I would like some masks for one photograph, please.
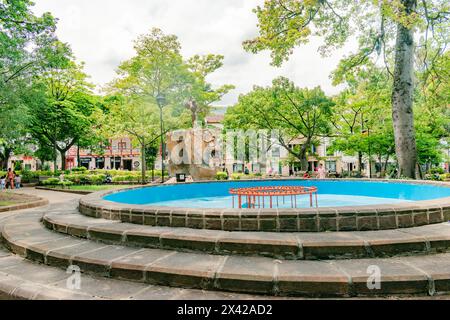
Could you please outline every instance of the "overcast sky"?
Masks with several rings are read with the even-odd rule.
[[[59,19],[57,34],[62,41],[69,43],[78,59],[86,63],[86,72],[92,77],[91,81],[98,85],[102,85],[114,78],[116,69],[120,62],[134,56],[133,41],[140,35],[146,33],[153,27],[161,28],[164,32],[177,35],[181,43],[183,55],[189,57],[195,54],[219,53],[225,56],[224,67],[208,78],[215,87],[224,84],[234,84],[237,89],[225,97],[220,104],[231,105],[236,102],[239,94],[249,92],[254,85],[269,85],[273,79],[279,76],[285,76],[296,82],[299,87],[310,87],[321,86],[327,94],[336,94],[340,89],[332,86],[329,76],[342,56],[349,52],[349,48],[336,52],[329,58],[322,58],[317,51],[321,39],[314,39],[309,45],[296,49],[291,59],[280,68],[270,67],[270,53],[266,52],[255,55],[245,52],[242,47],[242,42],[257,35],[257,19],[252,9],[265,0],[77,0],[35,0],[34,13],[39,14],[49,11]]]

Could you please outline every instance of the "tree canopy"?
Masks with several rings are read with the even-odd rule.
[[[263,6],[258,6],[255,10],[259,23],[259,35],[255,38],[244,42],[245,49],[254,53],[264,50],[271,50],[272,64],[279,66],[290,57],[295,47],[307,43],[313,35],[320,37],[325,41],[320,50],[323,55],[330,54],[334,49],[342,47],[350,37],[356,35],[359,41],[359,49],[341,61],[338,74],[342,75],[358,67],[381,57],[393,81],[391,96],[393,125],[396,145],[396,152],[400,167],[399,175],[415,178],[416,174],[417,152],[413,111],[415,84],[414,78],[415,58],[423,58],[416,61],[416,65],[422,60],[421,66],[429,70],[437,58],[445,52],[448,41],[448,19],[450,14],[448,1],[440,0],[403,0],[393,1],[383,0],[358,2],[346,0],[267,0]],[[421,35],[418,45],[421,50],[415,50],[417,34]]]
[[[301,89],[295,86],[292,82],[285,78],[274,79],[272,87],[256,87],[249,94],[240,96],[238,104],[228,110],[225,119],[226,128],[280,130],[279,142],[289,153],[300,161],[303,169],[307,169],[307,158],[308,152],[319,137],[323,137],[331,134],[331,119],[334,105],[333,101],[327,97],[320,88],[310,89]],[[296,148],[299,143],[292,143],[299,139],[303,139],[300,149]]]

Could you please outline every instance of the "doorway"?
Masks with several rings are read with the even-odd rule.
[[[132,171],[132,160],[123,160],[123,169],[127,171]]]

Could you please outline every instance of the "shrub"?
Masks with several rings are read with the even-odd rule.
[[[439,167],[437,168],[432,168],[430,171],[431,174],[438,174],[440,175],[445,173],[445,170],[443,168]]]
[[[220,181],[223,180],[227,180],[228,178],[228,174],[225,172],[218,172],[216,175],[216,179]]]
[[[243,175],[242,173],[234,173],[231,175],[231,179],[234,180],[241,180]]]
[[[73,168],[72,171],[72,173],[88,173],[86,172],[89,170],[84,167],[76,167],[78,168]]]
[[[443,175],[435,174],[426,174],[425,176],[425,180],[438,181],[443,181],[444,179],[443,180]]]
[[[73,182],[69,181],[59,181],[58,186],[61,186],[63,189],[68,188],[73,185]]]
[[[65,178],[67,181],[73,182],[71,183],[75,184],[80,184],[81,179],[81,175],[75,174],[69,174],[71,175],[66,175]]]
[[[16,162],[14,167],[14,171],[22,171],[22,163],[20,162]]]
[[[33,173],[37,176],[35,177],[44,176],[53,176],[56,174],[52,171],[48,170],[40,170],[42,171],[37,171]]]
[[[80,184],[82,185],[86,185],[91,184],[92,180],[90,176],[88,175],[83,174],[79,174],[80,176]]]
[[[90,181],[91,184],[95,185],[99,185],[104,184],[106,177],[107,176],[103,174],[100,174],[96,175],[90,175],[86,176],[89,177]]]
[[[30,182],[34,179],[38,178],[34,173],[28,170],[24,170],[23,172],[17,174],[20,174],[22,178],[22,182]]]
[[[57,178],[50,178],[46,180],[41,183],[45,186],[57,186],[60,182],[61,181]]]
[[[123,182],[125,181],[123,176],[114,176],[112,180],[114,183],[118,183]]]

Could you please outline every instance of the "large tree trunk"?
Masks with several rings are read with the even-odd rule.
[[[417,150],[414,123],[413,104],[414,82],[414,54],[415,50],[414,39],[414,30],[406,27],[402,24],[398,22],[394,80],[394,87],[392,100],[393,108],[393,118],[396,148],[396,152],[399,164],[399,176],[416,179]],[[416,9],[416,0],[401,0],[404,6],[407,14],[409,15]]]
[[[65,171],[66,169],[66,151],[62,150],[60,150],[61,162],[61,171]]]
[[[12,150],[11,148],[4,147],[4,156],[2,160],[0,160],[0,169],[8,170],[8,164]]]
[[[77,167],[81,167],[81,161],[80,152],[80,148],[77,144]]]
[[[309,165],[307,157],[307,151],[310,146],[310,141],[307,141],[306,143],[302,145],[300,152],[300,156],[299,159],[301,163],[301,167],[302,171],[308,171],[309,167]]]
[[[358,152],[358,163],[359,169],[358,171],[361,176],[362,174],[363,158],[363,156],[362,152]]]

